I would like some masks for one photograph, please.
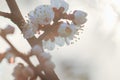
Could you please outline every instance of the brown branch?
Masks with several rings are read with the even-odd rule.
[[[11,14],[9,13],[4,12],[0,11],[0,16],[6,17],[7,18],[11,18]]]
[[[0,62],[3,60],[6,54],[7,53],[0,53]]]
[[[22,29],[22,27],[25,23],[25,21],[19,9],[15,0],[6,0],[7,3],[10,9],[11,13],[11,19],[10,17],[11,21],[13,21],[20,29],[21,31]]]

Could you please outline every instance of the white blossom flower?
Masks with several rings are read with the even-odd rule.
[[[72,24],[70,24],[71,34],[67,37],[72,40],[73,39],[75,34],[76,34],[77,30],[76,25]]]
[[[35,9],[34,14],[36,20],[34,21],[36,21],[41,25],[46,25],[51,23],[51,22],[54,18],[54,12],[51,6],[49,5],[41,5],[39,6]],[[33,17],[33,19],[34,19],[34,18]]]
[[[70,24],[71,34],[67,37],[65,39],[66,44],[69,45],[72,39],[73,41],[75,35],[77,31],[77,30],[76,26],[74,24]]]
[[[63,13],[67,11],[69,7],[68,3],[64,0],[51,0],[51,3],[52,7],[59,9],[59,8],[63,7],[64,8],[64,12]]]
[[[23,26],[23,30],[22,30],[24,38],[28,39],[29,38],[33,37],[35,33],[33,30],[33,26],[32,28],[31,24],[27,24],[29,23],[26,24]]]
[[[65,39],[63,37],[57,36],[59,37],[55,37],[55,42],[54,40],[55,44],[56,44],[60,46],[64,46],[65,42]]]
[[[76,25],[80,25],[85,23],[87,21],[86,17],[87,15],[88,14],[84,12],[79,10],[78,10],[74,11],[73,15],[74,13],[74,17],[73,21]]]
[[[66,23],[61,23],[58,29],[58,33],[61,37],[65,37],[69,35],[70,35],[71,31],[68,24]]]
[[[55,43],[53,42],[49,39],[50,40],[44,41],[46,40],[42,40],[42,44],[44,49],[53,50],[55,47]]]
[[[49,5],[42,5],[38,6],[35,10],[30,12],[29,14],[28,12],[29,22],[23,26],[24,30],[23,28],[23,35],[25,38],[29,38],[33,37],[36,32],[38,31],[39,25],[46,25],[51,23],[51,22],[54,18],[54,13],[52,7]]]
[[[37,26],[34,27],[38,27],[38,22],[35,15],[34,11],[30,11],[28,14],[29,22]]]
[[[76,25],[72,24],[62,23],[59,28],[58,31],[58,32],[61,37],[61,40],[63,36],[65,42],[67,43],[65,44],[70,44],[70,41],[73,40],[74,37],[77,31],[77,29]],[[59,38],[59,40],[60,40],[60,39]]]
[[[33,30],[33,32],[36,32],[38,30],[39,26],[39,24],[35,15],[34,11],[30,11],[32,12],[28,13],[29,21],[29,25]]]

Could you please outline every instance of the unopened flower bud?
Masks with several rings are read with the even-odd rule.
[[[44,59],[49,60],[51,59],[51,55],[48,53],[45,52],[40,55],[44,58]]]
[[[14,63],[15,62],[15,58],[14,54],[8,52],[5,57],[8,61],[10,63]]]
[[[23,27],[23,30],[22,30],[24,38],[28,39],[29,38],[33,37],[34,35],[33,29],[28,22],[27,25],[26,23]]]
[[[32,54],[37,54],[38,55],[42,53],[42,49],[41,46],[37,45],[36,45],[32,48],[31,52],[32,50]]]
[[[55,68],[55,64],[51,61],[50,60],[45,62],[45,66],[49,68],[50,69],[54,69]]]
[[[74,24],[79,25],[85,24],[84,23],[88,20],[86,19],[87,13],[84,12],[79,10],[75,10],[77,11],[74,11],[73,15],[74,13],[74,19],[73,20]]]
[[[4,29],[4,32],[7,34],[13,34],[15,30],[15,28],[13,26],[9,25]]]

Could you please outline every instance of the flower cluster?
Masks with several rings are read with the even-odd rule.
[[[69,24],[64,22],[62,23],[61,23],[57,31],[58,35],[58,36],[55,37],[54,41],[53,41],[50,39],[41,41],[43,42],[43,47],[44,49],[53,50],[55,48],[55,44],[60,46],[64,46],[65,43],[69,45],[71,40],[73,40],[73,39],[75,36],[78,29],[77,30],[78,27],[73,24]],[[50,35],[50,34],[49,33],[49,35]]]
[[[54,13],[52,7],[49,5],[41,5],[37,7],[36,7],[34,11],[32,11],[28,14],[29,18],[29,20],[28,24],[26,24],[23,26],[24,30],[23,28],[23,33],[25,38],[29,38],[33,37],[36,32],[38,31],[39,27],[40,26],[47,25],[51,23],[54,18]]]
[[[34,76],[34,72],[29,66],[25,66],[21,63],[17,64],[18,65],[14,68],[14,72],[11,74],[13,75],[15,79],[13,80],[32,80],[30,79]]]
[[[32,51],[31,49],[32,54],[37,56],[38,60],[40,60],[44,61],[44,65],[45,67],[49,67],[51,70],[51,68],[54,69],[55,67],[54,63],[51,61],[51,55],[49,53],[45,52],[43,52],[42,47],[38,45],[35,45],[32,49]]]
[[[70,44],[71,40],[73,40],[78,33],[79,33],[78,31],[82,28],[83,24],[87,21],[86,16],[87,18],[87,13],[83,11],[79,10],[74,10],[72,14],[68,14],[67,11],[69,8],[69,7],[68,3],[64,0],[50,0],[51,4],[49,5],[41,5],[37,7],[32,11],[28,14],[29,20],[29,21],[25,26],[24,24],[23,34],[25,38],[30,38],[34,36],[34,34],[36,34],[41,31],[45,32],[42,34],[46,34],[43,39],[42,42],[44,50],[45,49],[53,50],[56,44],[60,46],[63,46],[66,42],[66,44]],[[64,20],[64,21],[61,20],[65,19]],[[41,34],[40,32],[39,34]]]

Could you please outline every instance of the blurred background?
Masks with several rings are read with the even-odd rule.
[[[86,12],[87,12],[88,16],[87,17],[88,21],[85,25],[83,33],[80,34],[80,40],[79,40],[73,44],[68,46],[66,45],[63,47],[57,47],[52,51],[48,51],[50,52],[52,56],[52,60],[55,64],[56,66],[55,70],[60,79],[61,80],[120,80],[120,29],[120,0],[65,0],[68,2],[69,6],[69,11],[67,12],[70,12],[74,10],[82,10]],[[16,30],[14,35],[11,35],[7,36],[8,38],[17,49],[22,52],[27,53],[30,49],[30,47],[26,41],[22,36],[21,33],[15,24],[14,24],[8,19],[1,17],[0,18],[0,28],[4,28],[9,24],[15,26]],[[37,6],[41,4],[50,4],[50,0],[16,0],[21,11],[25,19],[27,20],[26,16],[28,12],[32,10]],[[16,61],[15,65],[11,64],[8,64],[5,58],[0,64],[0,80],[13,80],[13,78],[11,75],[12,71],[16,64],[20,61],[22,62],[22,60],[18,59],[16,59]],[[0,36],[0,53],[5,52],[8,47],[9,49],[9,45],[5,43],[5,42]],[[0,11],[10,12],[5,0],[0,0]],[[23,44],[18,44],[20,43],[25,43]]]

